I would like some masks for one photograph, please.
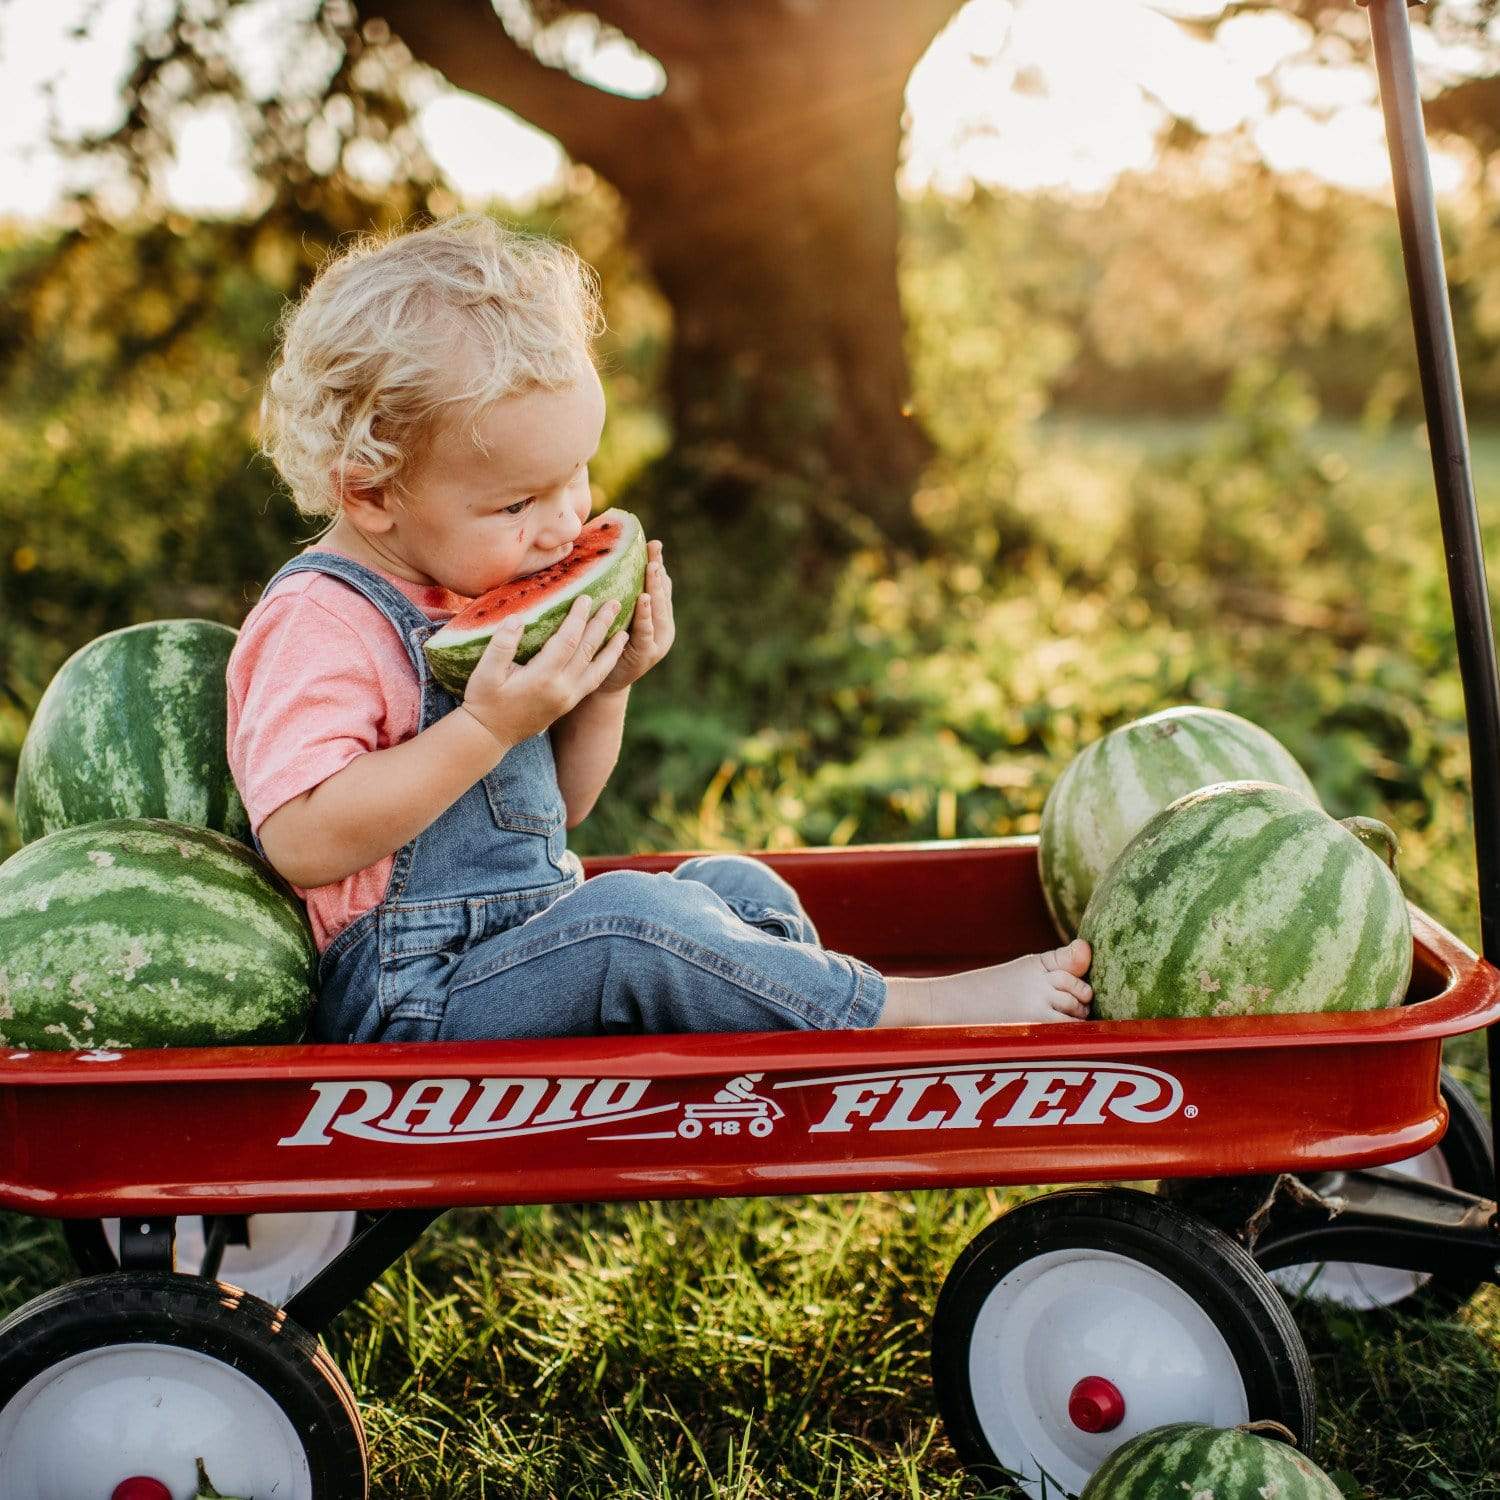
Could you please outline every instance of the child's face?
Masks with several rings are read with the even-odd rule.
[[[605,415],[604,395],[597,376],[591,369],[577,385],[561,391],[540,390],[499,400],[484,413],[476,427],[483,446],[469,441],[467,434],[438,442],[408,477],[409,505],[391,510],[387,542],[433,582],[464,596],[476,596],[514,578],[539,570],[563,558],[592,511],[588,464],[598,446]]]

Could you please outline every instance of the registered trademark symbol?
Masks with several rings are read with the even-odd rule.
[[[1185,1117],[1190,1118],[1196,1118],[1199,1112],[1198,1107],[1194,1105],[1187,1105],[1184,1110]]]

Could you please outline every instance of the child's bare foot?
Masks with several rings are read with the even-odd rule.
[[[977,970],[931,979],[887,978],[887,1002],[877,1025],[881,1027],[924,1025],[981,1025],[1052,1022],[1087,1018],[1093,991],[1083,977],[1092,959],[1088,944],[1077,938],[1064,947]]]

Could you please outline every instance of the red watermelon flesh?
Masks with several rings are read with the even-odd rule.
[[[559,626],[580,594],[589,594],[594,610],[611,598],[622,604],[608,634],[627,627],[644,580],[646,553],[644,533],[638,520],[626,511],[612,508],[585,525],[567,557],[543,570],[506,582],[476,599],[431,636],[423,648],[436,679],[458,697],[495,631],[507,620],[519,617],[524,627],[514,656],[518,663],[534,657]]]

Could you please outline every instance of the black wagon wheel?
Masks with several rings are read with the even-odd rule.
[[[1251,1420],[1277,1420],[1305,1446],[1314,1434],[1315,1392],[1307,1351],[1285,1304],[1245,1250],[1221,1231],[1148,1193],[1114,1188],[1062,1191],[1028,1201],[991,1222],[962,1252],[944,1283],[934,1316],[932,1354],[936,1399],[950,1439],[967,1469],[1004,1493],[1053,1500],[1076,1494],[1111,1451],[1137,1433],[1173,1421],[1197,1421],[1224,1427]]]
[[[1485,1282],[1474,1274],[1439,1275],[1354,1262],[1311,1262],[1281,1267],[1270,1273],[1271,1279],[1289,1299],[1307,1298],[1352,1310],[1374,1313],[1391,1309],[1420,1316],[1443,1316],[1459,1309]],[[1390,1169],[1491,1200],[1497,1195],[1492,1136],[1488,1119],[1466,1087],[1446,1069],[1440,1073],[1440,1092],[1450,1114],[1446,1135],[1429,1150],[1391,1165]],[[1273,1189],[1273,1177],[1238,1179],[1188,1179],[1160,1184],[1163,1195],[1234,1234]],[[1324,1173],[1302,1179],[1315,1192],[1331,1184]]]
[[[239,1216],[183,1216],[175,1219],[175,1268],[186,1274],[225,1280],[274,1305],[281,1306],[339,1252],[368,1221],[368,1215],[351,1211],[317,1211]],[[63,1236],[76,1267],[87,1276],[119,1270],[119,1219],[62,1220]]]
[[[200,1493],[198,1465],[220,1494],[295,1500],[368,1500],[368,1470],[364,1436],[351,1391],[336,1366],[314,1338],[274,1307],[226,1284],[164,1272],[118,1272],[70,1283],[36,1297],[0,1324],[0,1495],[35,1500],[155,1500]]]

